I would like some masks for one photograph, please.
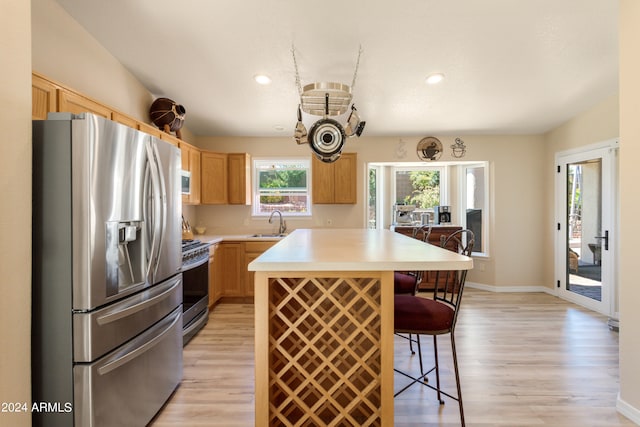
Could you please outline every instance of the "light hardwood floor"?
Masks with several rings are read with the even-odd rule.
[[[598,427],[631,426],[635,424],[617,413],[615,407],[618,390],[618,335],[608,329],[606,318],[557,298],[541,293],[497,294],[467,288],[458,321],[456,336],[466,422],[471,427],[509,426]],[[208,325],[186,346],[184,354],[184,381],[152,424],[154,427],[175,426],[253,426],[254,397],[253,392],[253,306],[244,304],[222,304],[213,309]],[[459,416],[456,402],[447,400],[442,406],[437,403],[435,393],[422,386],[415,385],[395,399],[395,426],[459,426]],[[449,338],[445,336],[439,339],[439,350],[443,383],[453,386]],[[411,357],[407,342],[397,337],[395,344],[395,366],[401,369],[417,369],[416,356]],[[426,361],[432,360],[431,337],[425,337],[422,342]],[[403,382],[402,377],[396,376],[397,388]]]

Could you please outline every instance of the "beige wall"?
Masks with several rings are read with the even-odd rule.
[[[542,244],[545,249],[545,256],[543,260],[545,283],[555,283],[554,264],[555,256],[554,249],[555,227],[554,199],[555,193],[555,157],[557,153],[618,138],[620,134],[619,127],[619,99],[617,93],[592,107],[558,127],[550,131],[544,135],[545,147],[544,167],[545,171],[544,178],[544,186],[546,190],[542,196],[543,204],[549,208],[544,211],[542,225],[540,232],[543,239]]]
[[[615,94],[544,135],[548,148],[548,154],[547,161],[553,162],[555,153],[557,152],[569,150],[579,147],[608,140],[619,136],[619,99],[618,94]]]
[[[52,0],[32,0],[32,49],[33,70],[66,85],[108,105],[134,117],[147,120],[149,107],[153,99],[150,93],[103,47],[56,2]]]
[[[551,287],[551,282],[545,281],[544,272],[539,267],[544,261],[545,249],[540,231],[545,220],[544,213],[549,207],[539,201],[545,199],[546,188],[543,184],[544,162],[544,141],[542,136],[464,136],[467,152],[464,161],[490,161],[491,212],[490,257],[476,259],[476,267],[469,275],[468,281],[494,288],[518,286],[537,287],[542,286]],[[405,161],[418,162],[414,149],[421,137],[386,138],[380,137],[363,137],[347,140],[345,152],[358,152],[358,205],[314,205],[312,219],[288,219],[289,228],[324,227],[328,219],[332,220],[332,228],[366,227],[365,202],[366,164],[372,162]],[[291,137],[275,138],[239,138],[199,137],[197,143],[201,148],[224,152],[249,152],[255,157],[284,156],[311,156],[308,145],[298,146]],[[250,206],[201,206],[195,208],[191,222],[207,226],[209,232],[226,234],[250,230],[261,231],[269,226],[264,219],[252,219]],[[453,143],[454,137],[442,136],[441,140],[447,148]],[[448,150],[441,160],[453,160]],[[547,174],[552,169],[548,165]]]
[[[620,319],[621,323],[620,336],[620,391],[619,408],[626,411],[631,410],[635,421],[640,424],[640,364],[638,360],[640,356],[640,337],[637,328],[640,323],[640,311],[637,306],[640,301],[640,286],[638,286],[638,268],[637,239],[638,219],[640,215],[640,200],[638,189],[640,174],[638,163],[640,156],[640,56],[638,56],[638,42],[640,38],[640,3],[636,0],[621,0],[620,5],[620,193],[621,212],[620,217]]]
[[[0,167],[1,175],[0,182],[3,207],[0,212],[0,339],[2,346],[0,353],[0,402],[30,402],[30,361],[31,229],[31,99],[30,14],[30,2],[0,0],[2,15],[0,29],[0,57],[2,61],[0,99],[6,107],[0,117]],[[0,413],[0,426],[27,426],[31,425],[29,413]]]
[[[54,0],[32,0],[32,70],[84,94],[108,106],[131,116],[141,121],[151,124],[148,111],[154,99],[148,90]],[[184,140],[190,142],[194,140],[194,135],[186,128],[182,128],[182,136]]]

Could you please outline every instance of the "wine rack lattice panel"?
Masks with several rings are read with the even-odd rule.
[[[380,310],[381,288],[380,278],[332,278],[269,278],[269,353],[271,369],[269,375],[269,418],[271,426],[380,426],[381,388],[381,321]]]

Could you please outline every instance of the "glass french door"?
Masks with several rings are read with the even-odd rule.
[[[611,146],[572,154],[558,156],[557,190],[558,232],[556,255],[556,272],[560,296],[581,305],[609,316],[614,315],[616,310],[614,285],[615,281],[615,230],[617,206],[616,176],[617,150]]]

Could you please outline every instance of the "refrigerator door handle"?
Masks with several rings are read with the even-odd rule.
[[[159,209],[160,219],[158,228],[159,234],[159,243],[155,260],[154,274],[156,276],[159,265],[161,252],[165,242],[167,215],[167,197],[166,186],[161,159],[158,151],[157,144],[153,143],[153,150],[159,181],[159,200],[160,198]]]
[[[151,262],[151,247],[152,225],[152,219],[150,216],[149,208],[150,188],[150,184],[149,182],[151,178],[150,165],[149,161],[146,161],[143,186],[143,192],[142,215],[144,224],[145,238],[145,251],[146,269],[145,276],[148,282],[151,282],[149,275],[149,266]]]
[[[156,326],[163,329],[150,339],[142,343],[138,343],[148,338],[144,334],[130,343],[124,351],[124,354],[118,353],[113,357],[97,369],[98,375],[105,375],[114,370],[134,360],[153,348],[157,344],[162,341],[163,337],[172,329],[177,322],[181,322],[182,307],[180,306]]]
[[[148,163],[150,168],[151,182],[152,183],[150,195],[153,207],[151,215],[152,215],[152,230],[150,256],[147,272],[148,279],[152,284],[154,280],[153,277],[157,268],[157,258],[161,228],[160,230],[161,224],[159,220],[159,216],[161,212],[161,201],[159,177],[159,173],[154,151],[151,146],[151,141],[147,140],[145,145],[146,147]]]

